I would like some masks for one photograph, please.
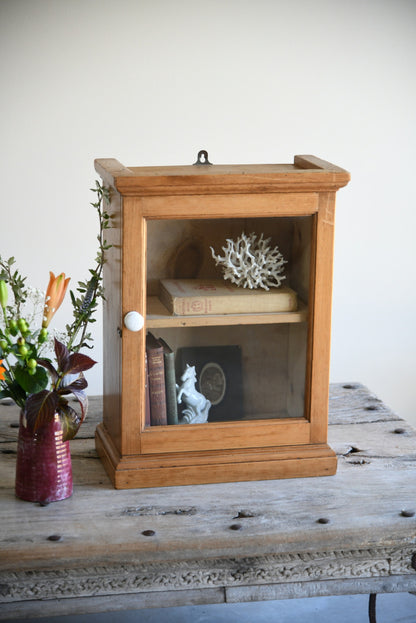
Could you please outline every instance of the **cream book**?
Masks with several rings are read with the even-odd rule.
[[[297,293],[288,287],[280,287],[267,291],[263,289],[252,290],[236,286],[223,280],[183,279],[167,279],[161,280],[159,297],[162,302],[172,314],[181,315],[233,314],[245,313],[288,312],[297,310]]]

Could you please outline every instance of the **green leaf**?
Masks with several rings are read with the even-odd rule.
[[[1,397],[10,397],[15,401],[18,406],[22,407],[25,403],[27,395],[20,385],[14,380],[7,386],[7,387],[3,389],[1,393]]]
[[[15,378],[20,387],[28,394],[33,394],[45,389],[48,383],[49,379],[48,375],[46,371],[43,367],[37,367],[35,374],[31,375],[26,368],[17,365],[14,372]]]

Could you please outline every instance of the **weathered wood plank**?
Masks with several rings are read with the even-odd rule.
[[[194,589],[175,591],[153,592],[155,591],[107,596],[78,597],[72,598],[68,597],[48,600],[47,604],[40,600],[23,601],[7,604],[7,619],[44,617],[47,609],[48,616],[81,615],[102,612],[115,612],[138,609],[172,607],[187,605],[196,605],[219,604],[225,602],[225,590],[221,588],[209,588],[205,589]],[[0,621],[3,617],[0,611]]]
[[[32,605],[34,596],[42,599],[43,607],[47,609],[50,603],[55,612],[58,598],[67,604],[76,596],[85,601],[87,607],[95,606],[98,611],[104,609],[110,594],[114,599],[114,610],[118,609],[121,600],[131,604],[133,596],[136,601],[136,607],[157,607],[161,605],[179,605],[203,603],[203,591],[207,591],[206,603],[227,601],[288,598],[351,593],[414,590],[416,583],[416,576],[402,564],[397,567],[397,573],[392,573],[391,558],[395,556],[394,550],[368,549],[336,552],[325,551],[315,554],[273,554],[262,557],[182,561],[169,563],[169,567],[163,564],[143,563],[98,566],[67,569],[60,566],[51,570],[4,573],[0,574],[2,594],[8,596],[7,611],[13,613],[25,611],[25,603]],[[402,560],[405,550],[401,550],[396,557]],[[90,598],[103,597],[103,603],[94,600]]]
[[[247,587],[234,587],[226,589],[226,603],[235,603],[257,601],[289,599],[296,599],[320,596],[332,596],[358,594],[412,592],[414,585],[414,579],[406,576],[395,576],[389,577],[332,580],[326,581],[297,582],[285,584],[260,585]]]
[[[352,592],[416,590],[415,552],[416,546],[416,494],[416,432],[359,383],[351,390],[340,384],[331,386],[329,437],[338,455],[338,473],[332,477],[115,491],[96,456],[92,434],[101,417],[101,399],[93,399],[83,436],[71,442],[75,488],[73,498],[44,507],[14,498],[14,474],[18,413],[16,407],[0,405],[0,602],[0,618],[72,613],[76,598],[82,611],[196,603],[216,603],[222,600],[271,599]],[[60,540],[50,541],[50,535],[60,535]],[[43,599],[40,608],[33,599]]]
[[[329,423],[333,425],[336,424],[353,424],[389,420],[402,420],[390,408],[383,403],[381,399],[371,392],[362,384],[355,382],[341,383],[331,384],[330,388],[329,405]]]
[[[341,464],[336,477],[298,480],[268,481],[122,491],[114,491],[108,481],[94,484],[76,485],[73,498],[45,507],[30,505],[14,498],[13,490],[2,490],[2,537],[0,545],[7,553],[0,568],[19,564],[20,568],[53,564],[54,551],[64,561],[81,563],[84,559],[115,561],[140,559],[156,561],[186,559],[198,552],[201,559],[220,557],[265,554],[271,551],[288,552],[308,552],[326,548],[328,543],[336,549],[353,548],[395,546],[411,543],[416,534],[416,517],[404,518],[400,511],[414,508],[416,493],[415,465],[410,465],[406,470],[392,469],[386,479],[386,461],[376,459],[365,465]],[[58,531],[62,538],[58,543],[52,543],[46,538]],[[145,530],[153,530],[156,534],[150,538],[142,535]],[[329,520],[329,524],[319,524],[317,520],[323,517]],[[240,530],[230,529],[235,524],[242,525]]]
[[[357,424],[353,426],[345,424],[331,427],[329,431],[329,441],[332,447],[336,452],[338,457],[344,457],[350,464],[359,465],[363,461],[368,462],[374,458],[387,459],[394,458],[396,469],[405,469],[408,462],[411,467],[412,462],[416,461],[416,431],[409,424],[395,420]]]

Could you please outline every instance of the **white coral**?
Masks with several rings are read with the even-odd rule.
[[[222,265],[224,279],[227,279],[238,286],[251,289],[261,288],[268,290],[272,287],[279,287],[285,277],[282,273],[284,264],[287,263],[277,247],[271,248],[269,244],[270,238],[264,239],[262,233],[259,240],[254,232],[249,235],[243,233],[236,240],[226,239],[227,246],[222,248],[225,256],[216,255],[214,249],[210,247],[212,255],[217,265]]]

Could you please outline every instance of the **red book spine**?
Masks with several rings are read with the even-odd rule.
[[[153,335],[149,333],[146,340],[148,371],[151,426],[163,425],[167,425],[166,390],[165,385],[164,355],[162,346]]]

